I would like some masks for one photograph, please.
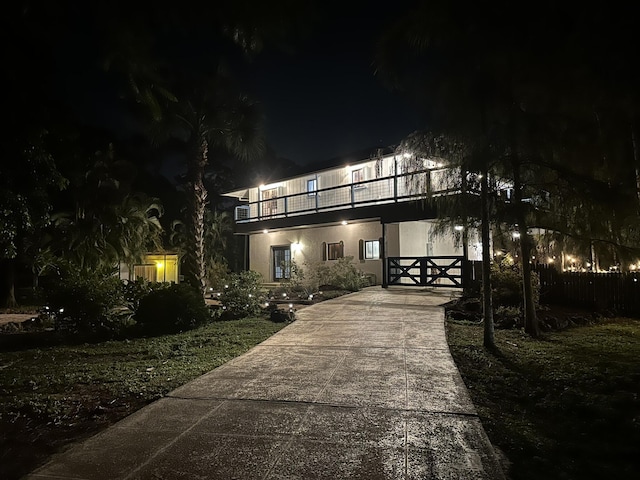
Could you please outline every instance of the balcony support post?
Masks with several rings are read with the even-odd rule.
[[[397,176],[398,170],[397,159],[395,155],[394,157],[394,173],[393,186],[394,192],[393,190],[394,201],[398,203],[398,181]]]

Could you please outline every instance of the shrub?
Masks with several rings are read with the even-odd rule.
[[[142,333],[153,335],[172,333],[189,330],[204,324],[211,319],[210,313],[201,296],[197,290],[189,284],[174,284],[151,291],[140,300],[138,309],[135,314],[135,318]]]
[[[305,263],[303,267],[293,260],[290,263],[290,277],[287,281],[282,283],[280,288],[276,289],[275,293],[286,293],[289,295],[297,294],[301,298],[306,298],[311,294],[318,291],[318,285],[317,276],[312,265]]]
[[[495,307],[505,306],[518,307],[522,305],[523,301],[523,287],[521,271],[519,265],[514,263],[510,257],[507,257],[500,262],[492,263],[492,277],[493,299]],[[539,306],[539,291],[540,293],[539,278],[536,272],[532,272],[533,301],[535,306]]]
[[[126,311],[120,280],[107,271],[86,271],[80,272],[72,268],[61,267],[57,274],[46,279],[43,288],[45,298],[51,310],[55,313],[56,321],[56,328],[71,333],[117,333],[130,323],[130,312]]]
[[[225,263],[219,262],[214,262],[207,266],[207,282],[209,287],[215,290],[222,290],[225,284],[228,284],[229,278],[229,274],[228,267]]]
[[[220,300],[226,315],[235,318],[259,314],[265,301],[263,292],[261,291],[262,277],[258,272],[252,271],[243,271],[245,272],[231,274],[228,282],[221,295]]]
[[[320,285],[330,285],[340,289],[352,291],[357,291],[364,287],[369,285],[369,281],[362,271],[358,269],[354,263],[352,255],[339,259],[334,263],[330,265],[325,264],[318,266],[318,281]]]
[[[137,311],[141,299],[152,291],[168,287],[170,284],[157,282],[150,282],[142,278],[132,281],[123,282],[122,285],[123,298],[126,303],[133,311]]]

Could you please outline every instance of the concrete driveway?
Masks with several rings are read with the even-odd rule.
[[[243,355],[181,387],[88,440],[54,457],[50,462],[30,475],[29,479],[357,479],[501,479],[505,478],[447,347],[442,304],[450,299],[449,294],[404,288],[383,289],[372,286],[360,292],[310,306],[298,312],[298,320]]]

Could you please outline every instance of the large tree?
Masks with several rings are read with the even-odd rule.
[[[237,80],[231,80],[233,70],[245,60],[260,52],[266,43],[282,43],[287,35],[299,28],[301,18],[306,18],[310,7],[302,2],[286,2],[270,3],[245,0],[237,2],[203,4],[201,9],[192,9],[185,5],[164,6],[149,16],[148,12],[133,9],[111,34],[105,64],[111,71],[120,72],[128,91],[147,117],[152,119],[153,138],[168,137],[184,146],[180,154],[185,166],[184,185],[187,191],[187,207],[184,221],[188,234],[186,254],[187,278],[204,294],[205,283],[205,213],[208,201],[208,193],[204,182],[207,169],[221,169],[237,160],[244,161],[263,152],[258,105],[246,95]]]
[[[395,85],[406,87],[427,112],[432,131],[460,134],[477,147],[478,167],[510,180],[515,193],[503,219],[519,231],[523,280],[526,330],[533,335],[539,334],[533,306],[529,260],[532,245],[529,228],[534,217],[542,218],[544,213],[531,191],[540,186],[542,171],[547,180],[561,172],[572,179],[585,166],[594,166],[597,162],[585,161],[565,148],[562,142],[569,132],[573,147],[592,129],[599,144],[588,156],[608,167],[610,186],[616,185],[622,177],[617,174],[625,170],[636,186],[637,149],[635,119],[637,115],[637,68],[631,59],[638,43],[632,41],[629,17],[614,8],[587,7],[576,10],[564,3],[548,2],[522,14],[521,6],[504,1],[483,4],[476,2],[462,6],[437,0],[418,4],[383,37],[378,63]],[[628,216],[611,209],[611,218],[604,221],[612,244],[620,245],[624,230],[629,230]],[[585,190],[574,189],[575,206],[591,203]],[[616,124],[627,140],[625,150],[634,154],[621,154],[619,134],[605,126]],[[594,178],[595,182],[575,182],[573,187],[607,183]],[[582,129],[590,117],[599,128]],[[612,78],[620,82],[622,93],[617,92]],[[620,129],[618,119],[625,119],[628,127]],[[565,193],[559,188],[553,188],[556,197]],[[564,231],[569,233],[575,225],[565,225]]]
[[[483,234],[483,263],[485,292],[485,346],[493,347],[493,323],[490,290],[489,191],[488,179],[498,159],[495,154],[504,143],[497,133],[496,125],[502,122],[505,114],[503,92],[496,88],[496,72],[492,65],[500,59],[492,47],[498,33],[491,29],[497,23],[491,16],[497,12],[478,5],[462,10],[455,9],[445,2],[422,3],[401,19],[385,33],[381,40],[377,61],[378,69],[392,86],[406,89],[421,103],[428,116],[430,130],[452,139],[459,139],[466,146],[467,154],[464,158],[463,171],[476,172],[481,179]]]
[[[240,95],[228,95],[225,90],[217,85],[212,85],[210,89],[205,90],[197,105],[190,102],[179,104],[182,108],[177,117],[182,123],[188,148],[186,154],[187,171],[186,176],[187,198],[187,215],[186,222],[188,231],[186,257],[187,274],[190,281],[204,296],[207,276],[205,239],[206,235],[205,221],[208,195],[204,182],[205,171],[216,148],[221,148],[245,161],[260,154],[262,150],[263,140],[259,130],[259,114],[255,106],[247,97]]]

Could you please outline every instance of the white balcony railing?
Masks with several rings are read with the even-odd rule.
[[[236,207],[235,214],[236,223],[242,223],[328,211],[414,200],[423,197],[428,194],[449,194],[458,191],[454,185],[447,185],[446,169],[427,169],[419,171],[368,180],[359,183],[334,186],[317,190],[313,192],[301,192],[252,202]]]

